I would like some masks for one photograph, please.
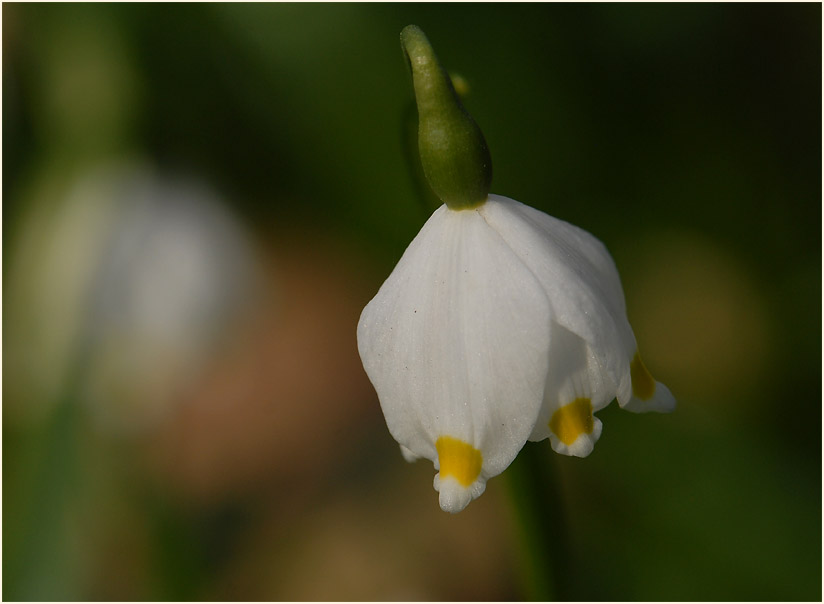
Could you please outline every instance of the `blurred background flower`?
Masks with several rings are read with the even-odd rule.
[[[445,514],[421,484],[432,478],[426,464],[406,465],[388,434],[374,393],[356,356],[355,327],[360,313],[428,215],[404,158],[404,134],[412,90],[397,39],[402,27],[415,22],[428,33],[447,69],[460,71],[471,87],[465,102],[487,137],[496,167],[492,188],[589,230],[608,245],[624,279],[629,315],[651,371],[670,387],[680,403],[674,416],[627,417],[611,407],[600,414],[607,428],[595,453],[585,460],[558,458],[545,442],[527,446],[548,459],[562,496],[566,536],[564,573],[538,568],[556,594],[570,599],[675,600],[819,600],[821,592],[821,5],[415,5],[335,4],[217,5],[3,4],[3,594],[6,599],[510,599],[528,597],[535,581],[505,477],[490,481],[486,495],[456,518]]]

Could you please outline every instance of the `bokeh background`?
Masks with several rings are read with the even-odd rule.
[[[410,4],[94,5],[3,4],[3,599],[208,600],[404,599],[821,600],[821,8],[820,4],[698,5]],[[466,104],[485,132],[494,160],[493,190],[582,226],[607,243],[622,273],[630,317],[649,368],[679,399],[673,416],[632,415],[612,405],[600,413],[605,431],[593,455],[583,460],[555,456],[547,443],[529,444],[510,470],[489,483],[487,493],[454,518],[439,511],[429,463],[405,464],[391,439],[356,351],[355,328],[359,314],[431,211],[407,162],[412,92],[397,35],[410,22],[424,28],[446,67],[466,80]]]

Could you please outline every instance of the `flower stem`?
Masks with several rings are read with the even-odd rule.
[[[14,484],[5,485],[16,491],[14,508],[17,512],[7,540],[4,536],[4,549],[11,554],[3,558],[4,595],[13,600],[69,600],[78,598],[77,560],[72,554],[66,519],[75,501],[79,476],[78,451],[78,429],[80,412],[78,401],[71,398],[75,388],[70,388],[60,396],[50,417],[41,428],[26,432],[27,442],[13,453],[23,456],[24,469],[18,472]]]
[[[564,506],[554,464],[545,447],[535,443],[527,443],[505,473],[510,482],[510,491],[519,527],[520,537],[526,557],[522,571],[526,597],[531,600],[542,601],[552,600],[567,601],[575,599],[571,590],[572,560]]]

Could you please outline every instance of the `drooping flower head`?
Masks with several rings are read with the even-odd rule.
[[[359,352],[365,369],[376,390],[388,427],[406,459],[429,458],[437,471],[434,481],[441,508],[455,514],[484,492],[486,480],[504,471],[527,441],[549,439],[555,452],[581,457],[589,455],[603,428],[594,413],[616,399],[622,408],[637,412],[674,410],[675,401],[667,388],[654,380],[643,364],[627,317],[621,283],[613,261],[603,244],[586,231],[506,197],[490,194],[491,159],[481,131],[466,112],[422,31],[411,25],[401,33],[401,43],[409,59],[419,111],[419,149],[426,179],[444,204],[434,212],[407,249],[390,276],[362,312],[357,331]]]

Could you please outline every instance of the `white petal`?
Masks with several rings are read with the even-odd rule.
[[[405,460],[410,463],[417,461],[420,457],[416,455],[410,450],[402,445],[399,445],[401,453]]]
[[[588,432],[581,432],[571,443],[564,440],[554,432],[550,432],[550,439],[553,450],[558,453],[570,456],[585,458],[594,450],[594,446],[602,432],[602,423],[597,417],[591,416],[591,424]]]
[[[601,422],[591,414],[606,406],[614,397],[615,387],[612,381],[605,376],[586,342],[576,334],[553,322],[551,326],[549,363],[543,405],[530,439],[536,441],[549,437],[554,450],[559,453],[581,457],[587,456],[592,450],[601,433]]]
[[[453,477],[449,476],[441,480],[440,474],[436,474],[433,481],[434,488],[439,494],[439,505],[445,511],[452,513],[456,513],[462,510],[474,499],[479,497],[485,490],[486,483],[482,480],[476,481],[470,488],[466,488]]]
[[[437,460],[436,441],[444,435],[468,444],[482,454],[482,468],[477,480],[456,493],[454,479],[439,478],[442,508],[457,512],[469,502],[465,495],[478,496],[486,479],[506,469],[532,431],[542,403],[548,359],[550,316],[549,301],[536,277],[476,210],[452,211],[443,206],[435,212],[412,243],[374,299],[364,309],[358,327],[358,345],[363,364],[377,392],[392,436],[414,455]]]
[[[676,400],[667,387],[662,382],[656,382],[655,393],[651,399],[643,400],[636,396],[633,396],[628,403],[623,406],[624,409],[634,412],[650,412],[669,413],[675,410],[676,406]]]
[[[635,349],[635,339],[626,317],[624,298],[619,276],[612,259],[603,244],[586,231],[513,200],[493,195],[479,210],[486,220],[501,236],[537,277],[549,297],[553,320],[584,340],[603,374],[615,384],[615,393],[620,401],[627,402],[631,395],[629,362]]]
[[[630,400],[621,406],[625,409],[634,412],[647,412],[651,411],[667,413],[674,411],[676,404],[675,399],[667,387],[653,378],[642,361],[640,354],[636,352],[631,363],[632,388],[633,394]]]

